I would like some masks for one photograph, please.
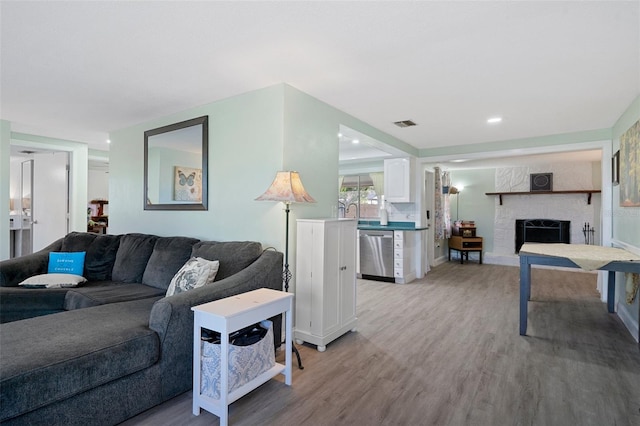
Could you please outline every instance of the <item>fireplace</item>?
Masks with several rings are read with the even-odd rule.
[[[550,219],[517,219],[515,225],[515,252],[518,253],[522,245],[526,242],[551,243],[570,243],[570,221],[566,221]]]

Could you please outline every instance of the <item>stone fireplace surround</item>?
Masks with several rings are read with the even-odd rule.
[[[600,201],[600,194],[594,194],[592,203],[588,204],[584,194],[526,194],[504,197],[502,206],[495,196],[495,206],[493,251],[485,254],[485,263],[512,265],[519,265],[519,259],[515,251],[515,223],[517,219],[538,218],[552,218],[556,220],[568,221],[572,223],[570,231],[570,242],[576,244],[584,243],[581,224],[588,223],[599,229]],[[495,192],[529,192],[530,173],[554,173],[554,190],[580,190],[599,189],[599,175],[595,180],[593,174],[593,164],[589,162],[576,162],[572,163],[558,163],[495,169]],[[600,244],[600,236],[596,230],[594,244]]]

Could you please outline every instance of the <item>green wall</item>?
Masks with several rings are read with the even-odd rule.
[[[640,250],[640,207],[620,207],[620,185],[613,186],[612,201],[611,209],[605,210],[605,214],[612,213],[613,225],[612,234],[613,239],[626,244],[632,245]],[[640,120],[640,96],[638,96],[616,123],[613,128],[613,145],[612,152],[614,153],[620,149],[620,136],[626,132],[636,121]]]
[[[483,237],[483,251],[487,253],[493,252],[493,243],[495,216],[495,201],[494,197],[486,196],[485,192],[495,192],[495,169],[486,169],[456,170],[450,172],[451,182],[454,185],[463,185],[464,189],[457,195],[450,195],[452,220],[456,219],[456,208],[459,204],[459,214],[458,216],[460,220],[471,220],[475,221],[477,230],[477,236]]]
[[[282,86],[274,86],[194,108],[111,133],[109,195],[110,221],[109,232],[114,234],[133,232],[150,233],[164,236],[175,235],[191,236],[208,240],[258,240],[269,246],[281,247],[283,226],[280,220],[281,211],[272,203],[254,201],[270,184],[277,170],[282,169],[283,135],[282,121],[283,113]],[[143,206],[143,161],[144,131],[205,115],[209,115],[209,172],[208,177],[209,211],[144,211]]]
[[[368,125],[286,84],[280,84],[198,107],[110,133],[109,232],[115,234],[133,232],[149,233],[166,236],[181,235],[210,240],[255,240],[284,252],[285,242],[285,220],[282,203],[253,201],[265,191],[279,170],[295,170],[299,172],[306,189],[317,202],[313,204],[294,204],[291,209],[290,266],[295,269],[295,219],[330,217],[337,203],[338,149],[338,131],[340,124],[345,124],[394,147],[416,151],[403,142],[372,128]],[[204,115],[209,115],[209,211],[143,211],[143,155],[144,131]]]
[[[622,245],[630,245],[640,252],[640,207],[620,207],[620,185],[613,186],[611,209],[604,209],[605,214],[611,214],[613,223],[612,230],[612,236],[614,243],[622,243]],[[616,298],[619,302],[617,306],[618,313],[634,336],[638,335],[637,331],[640,326],[639,322],[640,316],[640,295],[636,297],[634,303],[630,305],[625,302],[625,288],[624,281],[627,277],[621,273],[616,273],[616,280],[623,283],[616,286]],[[613,145],[612,152],[615,153],[620,147],[620,136],[626,132],[636,121],[640,120],[640,96],[638,96],[616,123],[613,128]]]

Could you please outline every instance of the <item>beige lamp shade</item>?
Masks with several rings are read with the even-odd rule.
[[[254,200],[260,201],[280,201],[287,204],[294,203],[313,203],[317,202],[306,192],[302,183],[298,172],[294,171],[278,171],[270,187],[261,195]]]
[[[452,185],[449,189],[448,194],[452,195],[457,194],[459,193],[459,189],[457,187],[453,186]]]

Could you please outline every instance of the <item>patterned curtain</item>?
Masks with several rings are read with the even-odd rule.
[[[435,181],[435,215],[434,219],[435,227],[435,239],[446,239],[450,237],[451,233],[450,202],[450,197],[446,190],[450,185],[450,179],[449,172],[441,172],[439,167],[434,167]]]
[[[451,235],[451,216],[450,207],[451,209],[450,200],[450,196],[448,190],[451,186],[450,175],[448,171],[443,173],[442,181],[443,187],[447,188],[447,191],[442,194],[444,210],[444,229],[445,238],[449,238]]]

